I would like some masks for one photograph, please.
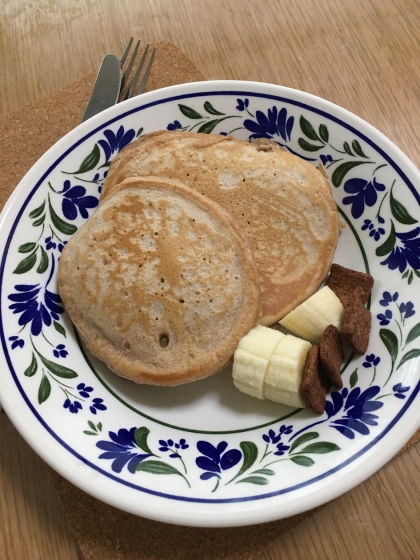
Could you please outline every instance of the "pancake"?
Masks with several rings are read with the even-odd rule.
[[[152,175],[180,180],[224,207],[247,236],[253,251],[259,274],[262,303],[261,325],[272,325],[309,297],[317,290],[328,273],[338,241],[338,214],[329,183],[319,171],[307,162],[279,147],[276,143],[264,140],[252,143],[216,134],[209,135],[179,131],[161,131],[148,134],[124,148],[111,164],[103,189],[100,205],[126,177]]]
[[[226,211],[212,201],[179,182],[151,177],[125,180],[124,188],[110,195],[68,242],[59,261],[58,280],[59,292],[67,312],[89,350],[117,374],[140,383],[159,385],[176,385],[206,377],[222,369],[231,359],[239,341],[256,323],[260,312],[260,298],[257,272],[249,244]]]

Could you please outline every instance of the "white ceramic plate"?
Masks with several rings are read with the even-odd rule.
[[[145,94],[114,107],[79,126],[49,150],[25,176],[4,209],[1,219],[1,339],[3,352],[0,379],[1,401],[14,424],[40,456],[71,482],[100,499],[129,512],[167,522],[201,526],[229,526],[259,523],[299,513],[336,497],[370,476],[397,452],[420,425],[419,367],[420,345],[420,176],[416,168],[388,139],[361,119],[326,101],[298,91],[260,83],[222,81],[181,85]],[[240,138],[269,137],[315,165],[324,162],[345,228],[341,232],[335,262],[372,274],[376,280],[370,303],[373,319],[370,345],[366,355],[349,357],[343,369],[344,389],[329,395],[325,413],[320,418],[305,410],[296,410],[267,401],[262,402],[235,391],[228,370],[199,382],[173,388],[139,386],[118,377],[85,351],[62,307],[57,292],[57,265],[63,245],[94,210],[109,163],[127,143],[152,130],[179,128],[206,133],[231,133]]]

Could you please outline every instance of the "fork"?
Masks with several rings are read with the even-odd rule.
[[[140,39],[136,44],[129,60],[122,76],[121,83],[121,93],[119,101],[123,101],[129,98],[142,94],[145,88],[153,62],[156,50],[155,46],[152,51],[142,79],[138,88],[134,93],[140,74],[142,70],[148,53],[149,45],[147,44],[137,67],[132,78],[123,96],[123,91],[132,70],[140,44]],[[125,63],[133,42],[133,37],[131,37],[120,60],[121,70]]]

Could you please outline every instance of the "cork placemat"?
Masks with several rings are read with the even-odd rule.
[[[173,560],[252,560],[268,547],[279,541],[281,537],[320,508],[292,517],[274,522],[248,527],[216,529],[196,528],[169,525],[131,515],[106,504],[81,491],[48,467],[47,468],[85,559],[98,560],[159,560],[169,558]],[[3,140],[0,155],[0,209],[4,205],[17,184],[34,163],[56,142],[79,123],[87,102],[95,77],[93,73],[48,96],[0,119],[0,136]],[[205,80],[205,76],[193,64],[175,45],[165,42],[152,44],[157,48],[155,60],[150,74],[146,91],[181,83]],[[420,440],[420,429],[401,451]]]

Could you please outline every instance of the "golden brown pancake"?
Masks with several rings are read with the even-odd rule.
[[[261,324],[270,325],[282,318],[316,291],[327,274],[332,262],[338,239],[338,215],[329,184],[323,175],[309,163],[281,148],[273,142],[266,141],[251,143],[216,134],[202,134],[174,131],[160,131],[148,134],[126,147],[111,164],[104,186],[100,205],[126,177],[153,175],[180,180],[224,207],[247,236],[254,253],[260,280],[262,304]]]
[[[229,362],[240,339],[256,324],[260,310],[259,283],[252,252],[246,239],[232,221],[230,215],[217,204],[179,182],[151,177],[125,180],[124,188],[110,195],[69,241],[60,258],[58,275],[59,291],[67,312],[90,351],[118,374],[137,382],[159,385],[175,385],[206,377],[220,370]]]

